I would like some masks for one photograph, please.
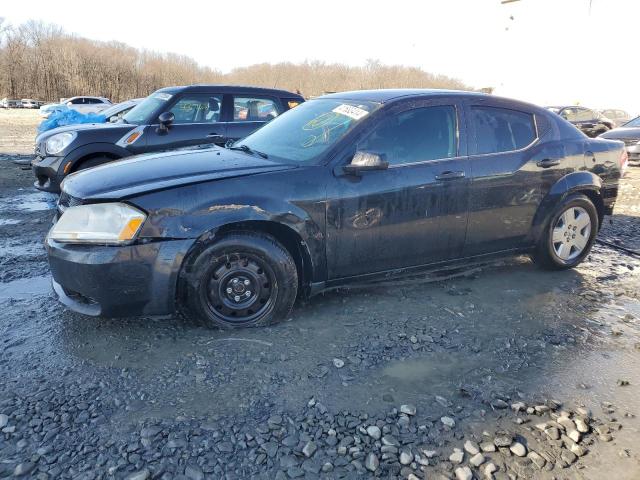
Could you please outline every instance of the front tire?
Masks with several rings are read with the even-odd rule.
[[[557,270],[572,268],[580,264],[589,253],[599,230],[599,219],[596,207],[588,197],[582,194],[575,194],[567,197],[558,207],[551,216],[538,243],[533,260],[543,268]]]
[[[270,235],[259,233],[239,232],[226,235],[200,251],[192,262],[188,262],[181,276],[183,296],[179,301],[181,308],[187,315],[201,320],[205,325],[225,329],[264,326],[284,319],[290,312],[297,296],[298,278],[295,262],[288,251]]]

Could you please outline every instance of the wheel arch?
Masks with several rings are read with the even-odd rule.
[[[93,158],[105,156],[114,160],[126,157],[131,155],[131,153],[125,149],[113,144],[101,142],[102,143],[93,143],[83,146],[77,148],[65,156],[65,160],[61,163],[59,172],[64,175],[76,171],[79,165],[83,162]],[[69,163],[71,165],[65,174],[64,170]]]
[[[231,233],[256,232],[268,234],[274,238],[287,250],[294,260],[298,272],[299,292],[308,297],[314,273],[314,265],[308,245],[297,231],[288,225],[271,220],[243,220],[223,224],[201,235],[184,258],[182,269],[188,269],[200,252],[218,238]]]
[[[599,227],[601,226],[605,213],[605,206],[601,191],[602,187],[602,180],[596,175],[591,172],[585,171],[574,172],[563,177],[555,183],[540,204],[534,217],[531,232],[531,236],[530,240],[532,244],[536,244],[545,228],[550,215],[555,209],[559,203],[572,194],[582,194],[588,197],[594,204],[598,213]]]

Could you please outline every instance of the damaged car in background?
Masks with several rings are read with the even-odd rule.
[[[279,117],[230,148],[161,153],[120,161],[69,176],[63,183],[58,218],[45,240],[56,293],[65,306],[88,315],[113,316],[168,314],[178,310],[211,326],[229,328],[265,325],[286,318],[298,296],[309,296],[329,288],[493,256],[528,254],[543,268],[565,269],[577,266],[589,252],[605,216],[612,214],[627,156],[622,142],[603,139],[589,139],[556,114],[529,104],[477,93],[436,90],[375,90],[332,94],[309,101]]]
[[[263,88],[214,85],[195,85],[193,86],[164,88],[155,92],[134,107],[114,123],[95,123],[64,126],[44,132],[36,137],[35,156],[31,164],[36,179],[34,186],[40,190],[59,193],[60,183],[66,175],[136,154],[199,146],[224,145],[227,141],[243,138],[282,113],[304,101],[303,97],[287,91]]]

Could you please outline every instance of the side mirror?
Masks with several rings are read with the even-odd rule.
[[[348,174],[359,175],[362,171],[383,170],[388,168],[389,164],[386,160],[386,156],[383,154],[379,154],[371,152],[361,151],[356,151],[356,152],[349,165],[343,166],[343,171]]]
[[[170,112],[164,112],[159,115],[158,119],[159,123],[158,132],[161,133],[168,133],[169,129],[175,118],[174,114]]]

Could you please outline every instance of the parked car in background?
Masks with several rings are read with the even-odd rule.
[[[23,99],[21,100],[22,108],[32,109],[36,109],[39,108],[39,104],[37,100],[29,99]]]
[[[71,109],[62,104],[57,109],[51,112],[45,120],[43,120],[38,128],[40,134],[58,127],[81,124],[102,123],[109,122],[113,123],[120,121],[121,117],[144,99],[132,99],[112,106],[100,113],[81,113]]]
[[[4,98],[0,102],[0,106],[3,108],[22,108],[22,104],[21,100]]]
[[[630,114],[623,110],[615,109],[607,109],[605,110],[601,110],[600,113],[609,119],[613,121],[614,125],[614,128],[622,125],[626,123],[631,120]]]
[[[574,125],[589,137],[595,137],[614,127],[614,122],[595,110],[579,106],[551,106],[546,108],[557,114]]]
[[[143,98],[138,98],[134,99],[128,100],[115,104],[100,113],[105,117],[107,123],[108,122],[114,123],[121,120],[123,116],[140,103],[145,99]]]
[[[640,164],[640,117],[637,117],[632,120],[619,127],[615,128],[600,135],[600,138],[619,140],[624,142],[628,153],[629,161]]]
[[[61,180],[68,174],[135,154],[190,147],[223,145],[228,141],[245,137],[272,119],[288,110],[290,106],[304,101],[303,97],[287,91],[261,88],[217,85],[195,85],[193,86],[164,88],[152,94],[124,115],[121,122],[102,124],[85,124],[63,127],[45,132],[36,138],[36,150],[32,166],[36,179],[35,186],[41,190],[59,192]]]
[[[612,213],[627,155],[621,142],[587,138],[561,118],[537,106],[478,93],[440,90],[382,90],[338,93],[309,101],[282,115],[229,148],[171,152],[140,156],[74,174],[65,180],[58,205],[59,216],[46,241],[55,292],[64,304],[84,314],[108,316],[171,313],[177,308],[210,325],[225,328],[265,325],[287,317],[297,296],[306,296],[350,282],[368,280],[496,255],[530,253],[538,264],[555,270],[575,267],[587,256],[605,215]]]
[[[81,113],[99,113],[113,105],[109,99],[103,97],[83,96],[75,96],[67,99],[63,102],[56,104],[51,104],[43,105],[40,109],[41,116],[48,117],[53,111],[60,110],[62,106],[64,106]]]
[[[58,103],[49,103],[51,104],[46,104],[42,105],[39,109],[39,113],[41,117],[46,118],[48,118],[52,113],[63,110],[65,107],[65,105]]]

